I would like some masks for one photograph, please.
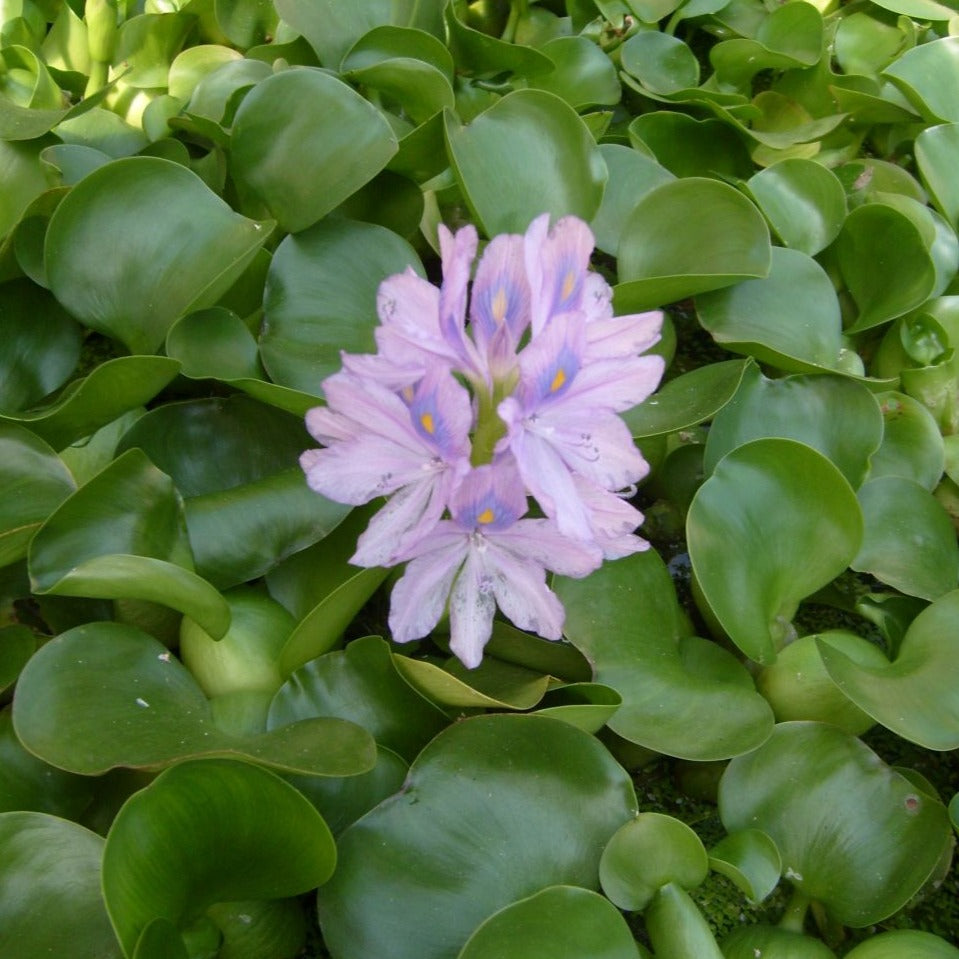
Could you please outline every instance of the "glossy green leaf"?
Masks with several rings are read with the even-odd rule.
[[[622,231],[630,213],[640,198],[656,186],[674,179],[673,175],[653,159],[631,148],[616,144],[604,143],[599,148],[608,172],[608,178],[602,202],[591,223],[597,247],[610,255],[616,255]]]
[[[708,872],[707,853],[696,833],[685,823],[670,816],[654,812],[644,812],[620,828],[605,846],[600,862],[600,879],[604,893],[620,910],[635,911],[645,909],[660,888],[668,883],[675,883],[686,889],[697,888],[705,879]]]
[[[884,418],[883,442],[870,461],[870,478],[875,479],[884,476],[899,476],[913,481],[928,490],[932,491],[941,479],[946,463],[943,439],[934,418],[925,406],[913,398],[899,392],[884,392],[876,395]]]
[[[746,655],[760,663],[770,663],[793,632],[791,622],[801,600],[820,589],[845,570],[858,551],[862,536],[862,516],[852,488],[832,462],[810,447],[788,438],[757,439],[733,450],[720,461],[693,499],[686,521],[687,542],[693,570],[706,603],[727,634]]]
[[[350,82],[376,91],[398,105],[409,120],[418,125],[445,109],[452,109],[456,103],[451,82],[441,70],[429,63],[411,57],[397,57],[367,65],[345,70],[342,76]]]
[[[925,301],[933,292],[936,280],[935,268],[928,244],[914,223],[900,211],[882,203],[869,203],[854,209],[847,219],[837,241],[838,261],[847,285],[860,311],[851,330],[857,332],[871,328],[905,313]],[[896,256],[890,256],[889,250],[896,250]]]
[[[301,894],[326,881],[335,869],[336,849],[327,825],[308,801],[276,775],[251,765],[227,760],[210,760],[181,764],[166,771],[124,805],[110,829],[103,852],[103,891],[108,911],[126,955],[130,956],[143,929],[157,917],[181,926],[213,903],[249,899],[279,899]]]
[[[668,571],[656,552],[651,550],[605,565],[584,580],[556,579],[553,584],[566,609],[565,634],[593,665],[595,680],[617,691],[624,701],[607,726],[623,738],[658,752],[701,761],[725,758],[754,748],[768,736],[773,722],[768,704],[756,693],[748,674],[730,654],[705,640],[689,637]]]
[[[123,79],[126,86],[137,88],[162,88],[166,86],[171,64],[186,40],[187,34],[193,25],[195,19],[184,11],[173,10],[167,13],[151,12],[133,16],[122,24],[118,32],[115,57],[129,66]]]
[[[599,209],[607,174],[604,162],[594,139],[575,111],[558,97],[544,91],[526,89],[508,94],[465,126],[452,114],[446,114],[446,138],[451,163],[464,197],[482,230],[489,236],[502,232],[523,232],[534,217],[548,211],[555,218],[571,213],[589,221]]]
[[[559,36],[545,43],[539,50],[554,62],[555,68],[551,73],[535,76],[530,82],[531,87],[554,93],[574,108],[579,109],[595,105],[614,105],[620,101],[621,89],[615,66],[611,60],[596,43],[583,36]]]
[[[236,214],[194,174],[176,163],[151,157],[133,157],[108,164],[83,179],[58,206],[47,230],[45,264],[52,292],[69,311],[88,326],[122,341],[133,352],[156,352],[173,322],[188,311],[213,304],[235,281],[270,233],[271,224],[256,222]],[[129,303],[140,304],[131,315]]]
[[[905,52],[883,71],[883,75],[888,78],[899,87],[911,104],[918,109],[926,120],[936,122],[959,122],[959,37],[949,36],[921,44]]]
[[[819,644],[820,652],[826,668],[832,678],[858,707],[899,735],[930,749],[949,750],[959,748],[959,702],[952,679],[952,664],[959,653],[957,626],[959,622],[959,592],[952,591],[917,615],[902,637],[897,657],[890,663],[878,665],[857,663],[823,636]]]
[[[722,942],[723,955],[728,959],[755,959],[757,953],[770,959],[836,959],[836,954],[821,941],[791,930],[779,927],[760,925],[748,925],[735,928]]]
[[[756,678],[757,687],[772,705],[777,721],[810,720],[828,723],[860,736],[875,724],[873,718],[857,706],[832,679],[823,662],[820,652],[821,643],[828,643],[830,648],[837,649],[857,664],[867,668],[882,667],[888,662],[880,647],[858,635],[841,630],[831,630],[817,634],[809,634],[796,639],[780,651],[775,662],[762,668]]]
[[[449,50],[438,37],[424,30],[388,24],[383,24],[370,30],[358,39],[349,50],[340,67],[343,72],[366,67],[396,58],[408,58],[421,61],[434,67],[452,82],[454,77],[454,62]]]
[[[284,229],[295,233],[313,224],[375,176],[397,150],[397,141],[387,122],[375,108],[340,79],[314,68],[291,68],[261,81],[244,99],[235,116],[231,140],[232,171],[239,184],[260,198]]]
[[[697,86],[699,82],[699,64],[690,47],[674,36],[656,31],[643,31],[629,38],[620,48],[621,66],[651,92],[666,95]]]
[[[619,247],[619,285],[616,290],[621,309],[638,310],[659,306],[685,297],[731,285],[745,279],[766,276],[770,267],[770,247],[768,229],[759,211],[734,188],[715,180],[692,177],[666,183],[652,190],[641,198],[624,226]]]
[[[645,925],[657,959],[687,959],[692,956],[702,959],[723,959],[709,925],[687,892],[677,883],[670,882],[657,891],[644,914]]]
[[[835,368],[842,345],[840,308],[833,286],[826,273],[813,258],[800,251],[777,247],[771,250],[770,272],[765,278],[748,280],[726,288],[701,294],[697,299],[697,312],[701,323],[717,342],[734,352],[747,354],[783,370],[797,372]]]
[[[0,139],[0,183],[4,187],[0,194],[0,236],[6,235],[32,203],[52,185],[49,174],[39,161],[40,152],[53,143],[52,138],[18,142]]]
[[[213,69],[207,70],[195,78],[191,86],[178,95],[181,100],[188,100],[184,111],[194,117],[203,117],[218,123],[228,123],[232,118],[238,93],[251,87],[271,74],[270,66],[262,61],[229,57],[222,54],[222,62]],[[224,49],[215,46],[214,50]]]
[[[28,749],[52,765],[85,775],[97,775],[119,766],[156,769],[187,758],[229,756],[247,759],[286,771],[328,776],[356,775],[372,768],[375,760],[374,745],[368,734],[352,724],[333,718],[312,719],[255,736],[243,737],[226,734],[214,724],[211,706],[191,675],[162,644],[134,627],[109,622],[83,625],[63,633],[35,655],[21,674],[13,717],[16,733]]]
[[[747,149],[739,136],[730,126],[717,119],[697,120],[684,114],[672,111],[660,111],[642,114],[629,125],[630,139],[650,150],[659,163],[677,177],[725,177],[731,179],[748,176],[753,168]]]
[[[45,290],[25,281],[2,285],[0,289],[0,339],[5,344],[0,359],[0,410],[11,413],[32,407],[63,384],[73,372],[79,360],[82,329]]]
[[[418,256],[409,244],[383,227],[349,221],[325,221],[301,234],[284,238],[273,256],[264,296],[264,327],[259,341],[263,364],[275,382],[319,396],[321,380],[340,368],[340,350],[355,353],[374,352],[373,330],[377,324],[376,292],[382,279],[411,267],[424,276]]]
[[[746,896],[750,902],[761,902],[769,896],[778,884],[782,867],[779,851],[770,837],[760,830],[747,828],[727,835],[709,850],[709,865],[711,869],[729,878]]]
[[[870,573],[883,582],[907,594],[933,601],[956,587],[959,580],[959,550],[954,529],[946,512],[931,494],[912,480],[893,475],[871,480],[859,490],[858,496],[864,519],[864,535],[860,550],[850,565],[858,571]]]
[[[330,653],[312,661],[294,673],[272,699],[267,726],[272,728],[314,716],[334,716],[351,721],[368,730],[377,742],[410,761],[449,721],[444,713],[412,688],[402,677],[385,641],[378,637],[370,636],[350,642],[343,651]]]
[[[883,433],[883,419],[876,400],[866,387],[852,380],[835,376],[800,375],[778,379],[768,379],[755,366],[746,370],[736,395],[717,414],[707,437],[704,465],[707,474],[712,472],[724,455],[755,439],[778,437],[796,440],[818,450],[839,469],[853,488],[858,488],[866,477],[871,457],[879,447]]]
[[[819,163],[809,159],[796,157],[785,159],[757,173],[748,180],[746,186],[773,229],[786,247],[797,250],[812,256],[822,251],[837,236],[846,216],[846,198],[841,183],[833,172]]]
[[[19,421],[58,450],[87,437],[125,413],[140,407],[156,396],[178,373],[179,363],[166,357],[137,356],[112,359],[97,366],[86,376],[69,384],[53,403],[44,408],[14,416],[0,416],[0,421]]]
[[[622,704],[622,697],[614,690],[602,684],[584,682],[558,686],[548,690],[536,712],[541,715],[560,719],[588,732],[594,734],[604,727]]]
[[[653,396],[623,415],[634,437],[646,437],[666,434],[686,429],[711,419],[731,401],[739,388],[750,364],[748,360],[731,360],[708,364],[683,374],[668,382]]]
[[[29,542],[42,523],[75,489],[76,485],[69,471],[52,449],[32,432],[16,424],[0,422],[0,568],[26,556]]]
[[[376,955],[419,959],[455,955],[482,921],[533,891],[558,883],[596,889],[600,851],[611,834],[637,811],[632,785],[624,771],[594,738],[562,722],[537,716],[495,715],[469,718],[450,727],[434,739],[415,760],[404,788],[341,834],[337,872],[319,894],[320,924],[329,950],[343,959]]]
[[[786,723],[778,725],[772,737],[755,752],[732,760],[720,781],[719,806],[726,829],[758,828],[769,834],[781,852],[785,876],[810,898],[819,901],[831,917],[847,926],[865,927],[895,913],[926,881],[951,837],[945,807],[888,766],[862,742],[830,725],[814,723]]]
[[[118,959],[121,953],[105,910],[99,882],[104,843],[101,837],[75,823],[37,812],[5,812],[0,815],[0,841],[5,851],[0,866],[0,953],[25,959],[47,955],[67,955],[76,951],[80,943],[87,954],[105,959]]]
[[[879,933],[856,946],[846,954],[847,959],[899,959],[907,955],[912,959],[959,959],[959,949],[932,933],[915,929],[897,929]]]
[[[486,654],[500,660],[553,676],[558,680],[563,680],[573,684],[586,684],[592,674],[590,666],[578,649],[564,641],[552,641],[518,629],[502,620],[494,620],[492,635],[485,649]]]
[[[30,551],[30,574],[34,591],[58,595],[109,598],[126,597],[156,601],[190,615],[216,636],[222,635],[229,622],[229,611],[221,595],[208,583],[192,571],[192,559],[183,524],[182,503],[168,476],[158,471],[140,450],[130,450],[61,504],[34,536]]]
[[[398,655],[394,660],[397,670],[411,686],[431,701],[442,707],[453,708],[531,709],[539,703],[546,691],[549,679],[546,675],[487,657],[477,669],[468,670],[459,666],[458,661],[450,661],[444,669],[426,661]]]
[[[459,953],[457,959],[556,959],[589,955],[593,959],[637,959],[637,951],[633,936],[624,918],[606,899],[594,892],[573,886],[556,885],[548,887],[525,899],[520,900],[493,914],[475,930]]]
[[[14,684],[21,670],[37,648],[37,640],[31,630],[18,624],[13,624],[6,626],[0,627],[0,693],[4,692]]]
[[[917,135],[915,143],[916,161],[920,174],[933,202],[955,229],[959,223],[959,189],[950,173],[959,161],[959,123],[949,123],[926,128]]]
[[[467,74],[486,76],[508,73],[514,73],[524,77],[533,77],[549,73],[554,69],[553,61],[534,47],[519,43],[512,43],[492,35],[494,30],[475,29],[465,21],[471,19],[466,11],[461,11],[455,4],[447,3],[443,5],[449,47],[459,70]]]

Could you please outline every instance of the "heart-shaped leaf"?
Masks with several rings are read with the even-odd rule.
[[[134,353],[156,353],[172,323],[186,312],[213,304],[232,285],[270,234],[273,224],[250,220],[234,212],[199,177],[179,164],[153,157],[130,157],[105,165],[84,178],[60,203],[50,220],[46,238],[45,267],[52,292],[69,312],[88,326],[123,342]]]
[[[696,493],[687,516],[687,542],[693,570],[706,603],[724,630],[746,655],[760,663],[772,662],[793,630],[791,622],[800,601],[824,586],[845,570],[858,551],[862,535],[862,516],[853,491],[838,469],[813,448],[789,439],[771,438],[752,441],[726,455]]]
[[[785,875],[809,898],[819,901],[834,920],[858,928],[875,923],[897,911],[926,881],[951,838],[945,807],[933,797],[917,791],[913,783],[884,764],[868,747],[852,736],[829,725],[803,722],[780,724],[767,742],[753,753],[732,759],[720,782],[719,810],[727,831],[756,827],[769,834],[781,852]]]
[[[378,955],[427,959],[456,954],[481,922],[517,900],[556,883],[596,889],[600,851],[614,831],[637,811],[632,786],[626,773],[594,738],[567,724],[540,716],[494,715],[467,719],[448,728],[427,746],[413,765],[403,790],[347,829],[339,840],[339,864],[332,880],[319,891],[320,926],[330,951],[344,958]],[[502,764],[504,744],[508,744],[509,764]]]
[[[182,763],[166,771],[125,803],[111,826],[103,852],[103,896],[125,954],[131,957],[142,932],[157,917],[181,928],[213,903],[252,899],[281,899],[304,893],[329,879],[336,861],[336,847],[325,821],[299,792],[269,771],[229,759]]]
[[[570,213],[590,221],[599,208],[607,175],[605,163],[591,134],[573,108],[552,93],[527,89],[509,93],[467,125],[460,124],[453,113],[446,113],[446,137],[450,160],[464,198],[488,237],[501,232],[522,232],[537,215],[547,212],[556,218]]]

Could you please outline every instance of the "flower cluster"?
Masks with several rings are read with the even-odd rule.
[[[649,547],[634,531],[643,517],[625,498],[649,469],[618,414],[644,400],[657,386],[664,368],[661,357],[640,355],[658,341],[663,315],[658,311],[614,318],[609,285],[588,267],[594,239],[586,224],[574,217],[562,218],[550,230],[548,214],[535,219],[524,235],[499,234],[486,246],[470,282],[478,235],[471,225],[453,233],[440,226],[443,279],[439,289],[409,270],[385,279],[378,291],[377,354],[343,356],[343,369],[323,382],[327,405],[308,411],[307,429],[324,448],[305,451],[300,460],[310,488],[336,501],[357,505],[388,496],[359,539],[352,563],[363,567],[408,564],[392,595],[389,626],[397,643],[427,636],[448,607],[452,650],[468,668],[479,665],[497,606],[516,626],[559,640],[565,611],[546,583],[547,570],[582,578],[603,562]],[[527,518],[530,496],[541,516]]]

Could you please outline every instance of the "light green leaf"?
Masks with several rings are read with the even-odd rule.
[[[782,866],[779,852],[771,838],[760,830],[747,828],[727,835],[709,850],[709,865],[711,869],[727,877],[754,903],[763,901],[772,893],[779,881]]]
[[[905,52],[883,71],[883,75],[891,80],[903,93],[912,105],[917,108],[928,122],[959,122],[959,37],[949,36],[918,45]]]

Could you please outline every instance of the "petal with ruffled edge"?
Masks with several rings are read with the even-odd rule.
[[[601,548],[604,559],[616,559],[649,549],[650,544],[634,532],[641,524],[644,518],[642,513],[615,493],[605,490],[581,476],[573,476],[574,482],[581,500],[589,510],[591,524],[597,545]]]
[[[532,413],[565,395],[572,387],[581,369],[586,343],[585,327],[581,314],[566,314],[555,317],[551,323],[532,339],[519,355],[519,381],[515,393],[527,413]]]
[[[493,618],[496,607],[493,578],[486,565],[484,553],[471,545],[465,562],[453,586],[450,596],[450,648],[467,668],[475,668],[480,664],[484,648],[491,635]]]
[[[466,374],[483,379],[487,378],[486,370],[474,343],[466,334],[465,325],[469,278],[478,243],[477,233],[472,224],[462,228],[454,234],[441,224],[438,229],[443,277],[439,298],[439,332],[457,359],[456,368]]]
[[[597,360],[591,363],[584,363],[562,398],[565,407],[577,406],[608,410],[618,413],[630,409],[650,396],[660,384],[665,365],[664,359],[660,355],[634,356],[622,358]]]
[[[645,313],[625,315],[592,320],[588,319],[586,328],[587,344],[584,361],[589,362],[604,359],[628,357],[645,352],[655,345],[661,338],[663,315],[662,311],[650,311]]]
[[[559,598],[546,586],[544,566],[529,559],[522,559],[510,550],[498,548],[498,543],[491,543],[484,559],[496,603],[508,619],[521,629],[529,630],[547,639],[557,640],[561,638],[565,612]]]
[[[490,535],[488,539],[495,545],[498,557],[504,550],[517,559],[532,562],[565,576],[580,578],[589,574],[600,566],[603,558],[601,550],[593,543],[572,538],[562,533],[554,521],[550,519],[521,519],[510,528]]]
[[[410,562],[403,575],[393,588],[388,623],[394,641],[401,643],[424,637],[434,628],[445,610],[451,587],[467,554],[467,538],[458,531],[451,536],[440,530],[435,530],[429,541],[432,548]]]
[[[524,255],[531,293],[531,320],[533,336],[538,335],[554,316],[560,313],[579,309],[582,303],[590,257],[595,244],[593,234],[584,221],[572,216],[560,218],[547,233],[548,213],[533,220],[525,236]]]

